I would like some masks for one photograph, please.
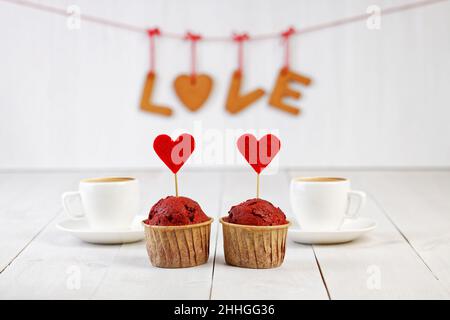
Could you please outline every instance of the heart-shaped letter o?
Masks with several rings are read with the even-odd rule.
[[[193,136],[187,133],[180,135],[174,142],[169,136],[165,134],[157,136],[154,141],[153,146],[156,153],[159,157],[174,174],[176,174],[184,164],[193,152],[195,148],[195,141]]]
[[[280,140],[275,136],[271,134],[264,135],[259,141],[251,134],[244,134],[238,139],[237,144],[238,149],[243,156],[246,160],[258,174],[266,167],[269,165],[269,164],[279,151],[281,146]]]
[[[193,79],[191,75],[181,75],[176,78],[174,82],[174,86],[176,94],[184,105],[191,111],[195,111],[202,107],[205,102],[209,96],[213,85],[213,81],[211,77],[207,75],[202,74],[198,75],[195,75]]]

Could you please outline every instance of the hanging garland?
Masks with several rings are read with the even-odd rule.
[[[298,30],[291,28],[281,33],[257,35],[250,37],[247,33],[236,34],[232,36],[206,37],[189,32],[183,35],[167,32],[162,33],[158,28],[148,29],[91,15],[83,14],[79,16],[82,20],[131,32],[140,33],[146,32],[149,36],[150,46],[150,64],[141,98],[140,106],[143,111],[170,117],[173,113],[171,107],[157,104],[152,101],[152,95],[156,81],[156,56],[155,52],[156,38],[163,36],[167,38],[185,40],[189,41],[191,52],[191,67],[190,74],[181,74],[174,80],[174,89],[182,104],[194,112],[200,109],[206,102],[212,90],[213,80],[209,75],[197,73],[197,46],[200,41],[214,42],[219,41],[231,41],[237,44],[238,54],[237,68],[232,74],[225,106],[227,111],[232,114],[236,114],[247,108],[252,104],[265,95],[265,91],[259,88],[245,94],[241,94],[244,77],[244,68],[243,64],[244,46],[245,42],[281,38],[284,45],[284,63],[278,74],[276,81],[268,100],[269,105],[273,107],[293,115],[299,115],[300,109],[296,106],[285,103],[284,98],[300,99],[302,94],[289,86],[294,82],[308,87],[311,83],[311,79],[290,69],[290,43],[292,36],[296,36],[315,32],[367,19],[373,14],[365,13],[308,27]],[[0,2],[13,4],[62,16],[69,17],[70,13],[65,9],[25,0],[0,0]],[[449,0],[424,0],[386,8],[380,10],[383,15],[391,14],[442,2]]]
[[[197,74],[197,43],[203,39],[201,35],[188,32],[185,36],[186,40],[190,41],[191,55],[191,59],[190,74],[182,74],[176,77],[174,84],[175,91],[180,101],[191,111],[195,112],[203,106],[210,94],[213,86],[213,80],[209,75],[203,74]],[[284,62],[282,67],[279,72],[276,82],[269,99],[269,105],[280,110],[293,115],[298,115],[301,110],[297,107],[286,103],[284,99],[288,97],[294,99],[300,99],[301,93],[289,86],[293,82],[307,86],[311,84],[311,79],[305,76],[295,72],[290,69],[290,42],[291,36],[295,34],[296,30],[292,27],[278,35],[283,40],[284,48]],[[227,111],[232,114],[237,114],[261,98],[266,92],[262,89],[256,89],[246,94],[240,94],[243,78],[243,65],[244,43],[250,39],[248,33],[233,34],[232,39],[237,44],[238,54],[237,69],[233,72],[225,106]],[[141,109],[148,112],[160,114],[166,116],[172,115],[172,110],[168,107],[155,105],[151,100],[155,80],[154,67],[155,60],[154,35],[162,35],[158,28],[147,30],[147,32],[150,37],[150,55],[151,59],[150,68],[145,84],[141,101]]]

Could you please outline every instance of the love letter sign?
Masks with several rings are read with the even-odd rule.
[[[280,140],[274,135],[270,134],[265,135],[261,139],[257,140],[255,136],[251,134],[244,134],[238,139],[237,144],[238,149],[245,159],[250,164],[257,174],[260,174],[262,170],[266,168],[279,151],[281,146]]]
[[[202,35],[187,32],[184,39],[190,41],[191,57],[190,74],[183,74],[177,77],[173,83],[176,94],[184,106],[194,113],[204,106],[212,91],[214,81],[209,75],[197,73],[197,43],[202,40]],[[302,93],[290,85],[293,83],[309,86],[311,82],[311,78],[295,72],[290,69],[290,44],[289,46],[291,36],[296,34],[296,30],[291,27],[279,35],[282,37],[285,48],[285,59],[284,64],[279,73],[275,84],[268,100],[268,104],[277,109],[288,113],[294,115],[300,114],[300,108],[288,103],[285,98],[296,99],[301,99]],[[245,93],[242,91],[243,79],[243,62],[244,42],[250,39],[249,35],[245,33],[234,34],[232,38],[237,44],[238,54],[238,62],[236,71],[233,74],[231,80],[225,105],[228,112],[232,114],[237,114],[248,108],[263,96],[265,95],[265,90],[259,88]],[[157,104],[152,101],[153,91],[156,82],[155,65],[155,45],[154,40],[155,36],[162,36],[158,28],[154,28],[147,31],[150,38],[150,69],[141,99],[141,110],[166,116],[171,116],[174,112],[169,106]]]
[[[176,174],[184,164],[193,152],[195,148],[195,141],[193,136],[189,134],[185,133],[185,134],[180,135],[174,142],[169,135],[163,134],[156,137],[153,144],[153,147],[156,153],[159,157],[174,174]]]

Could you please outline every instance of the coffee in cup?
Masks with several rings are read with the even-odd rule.
[[[290,198],[291,206],[300,226],[303,230],[324,231],[339,230],[345,219],[354,219],[358,217],[360,210],[365,205],[366,195],[364,192],[351,190],[349,179],[338,177],[299,177],[291,179],[290,190]]]
[[[62,195],[62,203],[65,210],[72,218],[86,217],[90,226],[95,229],[119,229],[129,227],[139,209],[139,203],[140,193],[138,180],[131,177],[104,177],[102,178],[94,178],[81,180],[79,184],[79,190],[74,192],[67,192]],[[78,210],[75,210],[74,201],[79,201]]]

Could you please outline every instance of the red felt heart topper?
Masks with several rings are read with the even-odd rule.
[[[255,171],[256,173],[260,174],[263,169],[269,165],[269,164],[279,151],[281,146],[280,140],[274,135],[270,134],[265,135],[258,141],[254,135],[250,134],[245,134],[238,138],[237,145],[240,152]]]
[[[157,136],[154,141],[153,146],[155,151],[160,158],[175,175],[184,164],[193,152],[195,148],[195,141],[193,136],[187,133],[180,135],[174,142],[168,135],[164,134]]]

